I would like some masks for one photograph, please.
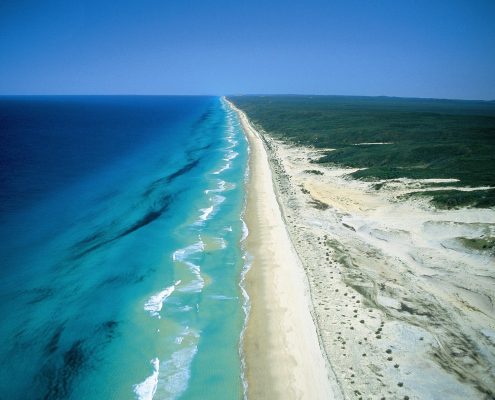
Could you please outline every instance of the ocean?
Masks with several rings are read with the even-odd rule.
[[[245,394],[241,342],[249,302],[241,284],[247,263],[242,241],[247,233],[242,219],[248,148],[237,117],[222,98],[191,96],[37,96],[33,97],[0,97],[0,353],[0,399],[238,399]]]

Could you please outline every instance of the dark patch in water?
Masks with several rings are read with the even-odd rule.
[[[33,297],[26,303],[31,305],[34,304],[41,302],[53,296],[54,292],[55,291],[51,288],[36,288],[29,292],[31,293]]]
[[[208,144],[197,148],[190,149],[187,153],[187,154],[188,159],[196,158],[194,156],[195,154],[208,149],[212,147],[213,144],[211,143]]]
[[[165,177],[157,179],[150,184],[147,189],[143,192],[142,197],[147,198],[156,190],[161,186],[169,184],[175,180],[175,179],[191,170],[196,166],[197,166],[200,160],[198,159],[194,159],[188,163],[184,166],[173,173]]]
[[[73,260],[77,260],[94,251],[110,243],[128,235],[140,229],[156,220],[166,212],[172,202],[173,197],[170,195],[165,195],[161,200],[158,207],[149,211],[141,218],[120,233],[108,239],[98,242],[87,248],[75,253],[72,257]],[[96,238],[97,237],[105,237],[105,233],[97,233],[91,236]],[[79,242],[76,248],[81,247],[81,242]]]
[[[152,182],[148,187],[142,194],[142,197],[147,198],[161,185],[166,183],[166,179],[168,178],[164,177],[166,178],[160,178]]]
[[[107,278],[100,283],[99,287],[110,286],[118,286],[123,285],[134,284],[139,283],[143,281],[146,275],[136,275],[132,273],[127,273],[129,274],[114,275]]]
[[[166,195],[161,201],[161,203],[158,209],[150,211],[146,214],[139,220],[114,238],[112,241],[123,237],[129,234],[138,230],[154,221],[160,217],[169,207],[172,201],[172,196]]]
[[[80,252],[73,255],[72,258],[72,259],[76,260],[81,258],[107,244],[113,241],[115,239],[111,239],[96,244]]]
[[[156,210],[152,211],[149,212],[138,221],[130,227],[120,234],[114,239],[113,240],[123,237],[147,225],[152,222],[158,218],[162,215],[163,211],[161,208],[160,210]]]
[[[82,368],[86,360],[85,354],[82,348],[83,340],[77,340],[72,344],[71,348],[64,353],[64,370],[67,370],[69,376],[73,376],[77,374]]]
[[[206,150],[212,147],[213,144],[211,143],[208,144],[200,148],[195,150],[195,151],[199,151]]]
[[[61,336],[64,329],[64,325],[62,324],[55,330],[49,341],[45,347],[45,353],[46,355],[50,355],[54,353],[58,348],[59,341]]]
[[[132,275],[130,274],[127,274],[123,275],[116,275],[108,277],[108,278],[101,282],[100,287],[103,286],[117,286],[130,283],[132,280]]]
[[[116,196],[120,193],[120,191],[115,189],[106,192],[97,197],[96,196],[96,201],[99,202],[107,201]]]
[[[88,358],[83,349],[84,340],[79,339],[73,342],[72,346],[63,354],[63,363],[58,369],[52,364],[46,366],[41,372],[39,377],[43,381],[47,382],[47,388],[43,398],[47,400],[64,399],[69,397],[72,390],[73,381],[80,373],[88,359]]]
[[[187,164],[183,167],[167,177],[166,179],[166,183],[170,183],[177,178],[193,169],[193,168],[199,164],[199,159],[195,159]]]
[[[195,122],[193,125],[193,129],[195,129],[197,128],[210,117],[212,113],[212,109],[209,109],[203,113]]]
[[[64,351],[59,344],[61,336],[64,330],[64,325],[60,325],[54,332],[47,345],[45,351],[45,364],[37,376],[37,380],[41,387],[40,392],[44,393],[40,398],[53,400],[70,398],[72,393],[75,382],[85,371],[92,369],[103,360],[100,355],[102,349],[110,343],[114,338],[118,336],[119,321],[111,319],[95,324],[91,339],[88,343],[85,339],[77,339]]]
[[[81,240],[74,245],[76,246],[80,246],[87,245],[91,244],[91,243],[101,239],[104,235],[104,232],[102,231],[98,231],[94,233]]]
[[[112,340],[116,335],[117,328],[119,324],[117,321],[113,320],[107,320],[109,321],[105,321],[102,325],[102,328],[107,339]]]

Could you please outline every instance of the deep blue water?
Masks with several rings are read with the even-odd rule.
[[[235,114],[217,97],[125,97],[68,97],[0,97],[0,316],[0,362],[0,399],[198,399],[230,399],[243,397],[239,340],[244,321],[244,299],[239,284],[243,265],[240,243],[243,233],[242,217],[247,146]]]

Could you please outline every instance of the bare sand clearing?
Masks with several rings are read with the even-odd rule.
[[[262,131],[261,140],[242,113],[240,114],[252,148],[248,209],[250,226],[249,248],[256,260],[249,277],[248,288],[253,304],[246,345],[250,398],[322,398],[326,392],[349,399],[495,399],[495,255],[493,244],[495,233],[495,209],[435,210],[425,200],[404,200],[399,197],[412,191],[429,190],[430,181],[402,179],[383,181],[382,189],[376,190],[372,183],[348,179],[349,170],[326,167],[310,162],[322,155],[319,151],[279,142]],[[330,380],[325,386],[321,372],[326,370],[315,353],[314,320]],[[302,276],[282,221],[285,221],[289,236],[306,273]],[[308,281],[311,304],[301,293],[307,293]]]
[[[271,172],[262,140],[250,126],[244,114],[239,113],[250,147],[250,175],[247,190],[247,205],[245,219],[249,232],[245,243],[252,258],[252,266],[246,277],[246,288],[251,300],[250,313],[244,339],[249,399],[341,399],[340,390],[322,352],[316,328],[310,312],[311,304],[306,277],[302,266],[291,242],[283,220],[274,190]]]
[[[318,151],[281,143],[264,134],[281,206],[287,222],[290,235],[305,268],[310,285],[319,334],[345,398],[442,399],[492,399],[495,392],[495,262],[493,248],[481,249],[465,248],[465,242],[495,237],[495,211],[491,209],[435,210],[424,200],[398,200],[400,195],[423,188],[427,190],[428,182],[403,179],[385,182],[381,190],[374,190],[372,184],[345,178],[351,170],[324,167],[310,162],[320,156]]]

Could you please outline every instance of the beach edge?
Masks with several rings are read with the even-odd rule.
[[[250,299],[250,311],[242,345],[246,364],[244,373],[247,379],[247,399],[292,399],[301,398],[324,399],[338,399],[342,398],[340,389],[320,343],[317,325],[313,319],[311,298],[305,272],[290,238],[272,179],[273,173],[262,137],[251,125],[246,115],[227,99],[227,103],[237,114],[249,144],[249,174],[246,190],[246,208],[244,216],[249,232],[246,242],[246,248],[251,257],[252,263],[244,282]]]

